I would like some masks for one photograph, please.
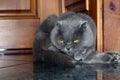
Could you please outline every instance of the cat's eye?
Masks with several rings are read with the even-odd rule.
[[[64,44],[65,43],[64,40],[60,39],[62,40],[58,40],[58,41],[60,44]]]
[[[74,44],[76,44],[80,41],[76,39],[76,40],[73,41]]]

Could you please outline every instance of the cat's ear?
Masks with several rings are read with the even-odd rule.
[[[85,21],[81,21],[83,22],[80,22],[80,30],[82,31],[86,31],[87,27],[88,27],[87,24],[89,22]]]
[[[58,24],[61,25],[63,24],[63,21],[58,21]]]
[[[61,34],[62,33],[61,28],[61,27],[63,24],[63,22],[61,21],[57,21],[56,26],[55,28],[58,34]]]
[[[63,25],[63,21],[59,21],[58,20],[57,25],[60,29],[60,25],[61,27]]]

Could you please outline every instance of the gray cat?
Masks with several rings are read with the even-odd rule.
[[[110,52],[98,53],[96,50],[96,26],[94,22],[91,17],[85,14],[79,13],[70,12],[66,12],[57,17],[56,15],[51,15],[47,18],[45,20],[41,25],[37,32],[36,32],[33,45],[33,50],[34,56],[36,61],[41,61],[49,63],[54,64],[65,66],[69,66],[74,65],[80,62],[87,63],[104,63],[115,62],[119,62],[120,60],[120,56],[115,52]]]

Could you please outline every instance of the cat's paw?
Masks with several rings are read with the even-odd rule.
[[[112,62],[120,62],[120,54],[117,52],[108,52],[104,53],[109,57],[109,60],[107,61]]]

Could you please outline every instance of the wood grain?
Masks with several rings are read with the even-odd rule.
[[[58,6],[62,4],[61,3],[60,0],[41,0],[37,2],[40,2],[38,4],[40,8],[39,9],[39,15],[41,22],[43,22],[45,18],[52,14],[58,15],[63,12],[61,11],[62,7]]]
[[[9,0],[1,0],[0,3],[0,19],[7,18],[17,18],[15,17],[19,18],[23,17],[24,18],[32,17],[30,18],[37,17],[37,7],[36,3],[37,5],[37,0],[17,0],[19,1],[15,0],[11,0],[9,3]]]
[[[86,6],[86,0],[64,0],[65,7],[67,11],[81,12],[86,12],[87,11]]]
[[[92,17],[96,24],[97,26],[97,0],[90,0],[89,3],[89,11],[88,12],[91,17]]]
[[[40,22],[39,24],[39,19],[22,19],[18,20],[0,20],[0,48],[6,48],[4,49],[9,48],[30,48],[32,47],[33,37],[34,39],[34,34],[36,30],[39,26]]]
[[[120,80],[120,75],[119,77],[120,73],[120,72],[115,72],[117,73],[112,74],[114,73],[104,73],[103,76],[103,80]]]
[[[10,0],[1,0],[0,3],[0,10],[6,10],[4,9],[11,10],[29,10],[30,8],[30,0],[11,0],[11,2],[8,1]],[[14,4],[14,5],[13,6],[13,4]],[[27,4],[27,5],[26,6],[26,4]]]
[[[83,1],[81,0],[65,0],[65,5],[66,7],[79,2],[79,1]],[[86,0],[84,0],[84,1],[85,1]]]
[[[120,4],[119,0],[104,0],[104,14],[103,12],[104,17],[103,15],[104,22],[103,26],[104,30],[104,51],[109,51],[109,50],[113,51],[117,51],[120,52],[120,26],[119,28],[120,22]]]
[[[3,80],[34,80],[33,66],[32,63],[28,63],[28,64],[19,65],[17,66],[13,66],[6,68],[1,69],[0,72],[0,79]]]

